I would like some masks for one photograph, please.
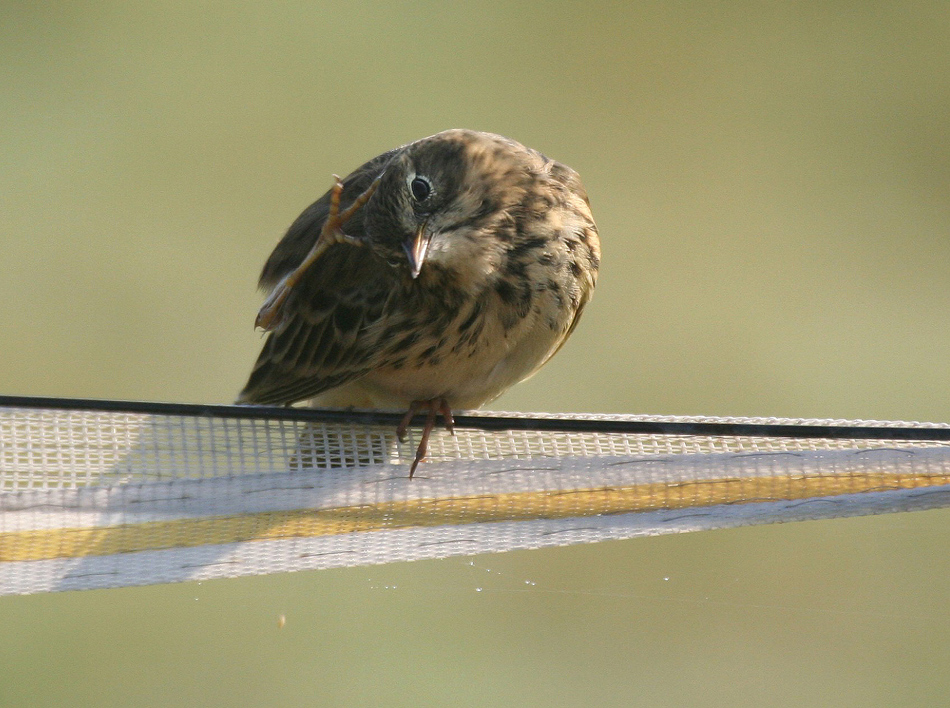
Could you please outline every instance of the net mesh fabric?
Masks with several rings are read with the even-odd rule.
[[[0,593],[104,587],[438,557],[755,523],[943,506],[948,502],[950,451],[946,442],[747,435],[711,435],[527,429],[491,430],[475,425],[434,433],[416,479],[407,478],[419,430],[401,443],[389,424],[116,411],[0,407]],[[533,421],[551,420],[847,426],[913,429],[924,424],[871,421],[539,415]],[[481,414],[470,421],[491,420],[494,414]]]
[[[392,426],[363,426],[283,420],[218,418],[70,410],[0,409],[0,492],[24,489],[68,489],[89,486],[269,473],[305,468],[329,468],[409,464],[416,452],[418,430],[410,429],[408,441],[397,441]],[[896,447],[894,441],[740,436],[668,435],[596,432],[561,432],[522,430],[492,431],[459,428],[454,435],[438,429],[431,438],[424,468],[438,462],[575,457],[639,457],[725,453],[773,453]],[[627,416],[573,416],[581,420],[846,426],[901,427],[925,425],[918,423],[808,419]],[[902,447],[943,446],[947,443],[926,441],[915,443],[901,442]]]

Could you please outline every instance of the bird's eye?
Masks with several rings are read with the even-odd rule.
[[[409,185],[413,198],[418,202],[423,202],[429,197],[432,191],[431,185],[426,178],[419,176],[415,176],[411,181]]]

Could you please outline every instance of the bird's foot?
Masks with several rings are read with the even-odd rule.
[[[431,399],[414,401],[410,404],[410,408],[397,427],[397,436],[401,442],[405,442],[407,438],[408,428],[414,416],[423,409],[427,409],[427,416],[415,457],[410,468],[409,478],[412,478],[417,467],[426,455],[429,437],[436,424],[436,415],[441,413],[446,430],[455,435],[454,420],[451,409],[444,397],[437,397]]]
[[[257,315],[255,326],[267,331],[275,329],[281,325],[285,318],[282,307],[293,288],[313,263],[319,258],[333,245],[341,243],[352,245],[362,245],[362,241],[343,232],[342,227],[371,197],[378,186],[381,177],[377,177],[366,190],[362,193],[344,210],[340,212],[340,200],[344,185],[339,176],[333,174],[334,184],[331,191],[329,212],[313,247],[299,266],[288,274],[274,287]]]

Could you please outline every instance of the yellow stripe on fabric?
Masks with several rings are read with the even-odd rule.
[[[950,475],[863,473],[851,473],[814,476],[739,478],[662,483],[557,491],[523,492],[398,501],[388,503],[317,510],[277,511],[99,527],[25,531],[0,533],[0,562],[82,557],[253,541],[328,536],[381,530],[491,522],[540,520],[760,502],[806,499],[856,493],[901,490],[950,484]]]

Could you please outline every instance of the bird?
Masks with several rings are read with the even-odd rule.
[[[511,139],[487,132],[452,128],[375,156],[342,180],[334,174],[333,186],[294,221],[265,263],[258,284],[268,295],[255,324],[269,333],[237,404],[288,405],[308,400],[316,406],[407,410],[396,432],[403,441],[416,413],[428,413],[409,478],[426,455],[429,436],[440,414],[447,429],[454,434],[453,410],[479,408],[540,369],[572,335],[595,287],[600,261],[600,241],[585,188],[575,170]]]

